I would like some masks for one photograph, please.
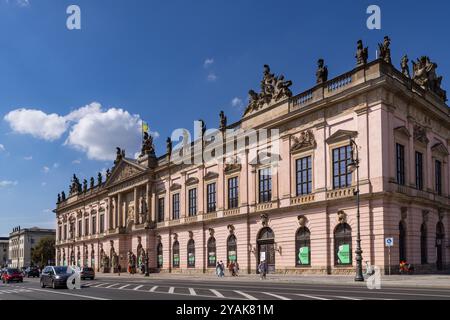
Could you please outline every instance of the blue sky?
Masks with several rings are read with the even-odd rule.
[[[438,64],[438,74],[444,76],[443,87],[449,89],[450,64],[448,39],[450,6],[448,1],[428,1],[426,5],[418,1],[288,1],[248,0],[244,1],[206,0],[187,1],[113,0],[0,0],[0,236],[7,235],[15,225],[54,227],[54,208],[57,193],[68,189],[72,173],[88,178],[112,165],[111,157],[117,144],[125,146],[130,156],[138,150],[140,137],[136,124],[142,119],[149,122],[152,131],[157,132],[156,146],[159,155],[165,151],[165,139],[176,128],[193,129],[193,121],[202,118],[209,127],[217,127],[219,110],[224,110],[230,122],[239,120],[250,88],[258,89],[263,64],[269,64],[274,72],[292,80],[294,94],[314,86],[316,62],[319,57],[325,58],[331,78],[354,68],[356,41],[361,38],[370,49],[370,59],[374,58],[377,44],[388,34],[392,40],[393,63],[398,67],[401,56],[407,52],[411,60],[425,54]],[[82,30],[70,31],[66,28],[66,9],[72,3],[81,7]],[[380,5],[382,15],[382,30],[366,29],[366,9],[371,4]]]

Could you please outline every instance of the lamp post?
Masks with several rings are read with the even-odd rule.
[[[356,176],[357,187],[355,192],[357,200],[357,237],[356,244],[357,244],[355,252],[356,256],[356,272],[355,281],[359,282],[364,281],[364,278],[362,270],[362,254],[363,252],[361,248],[360,220],[360,197],[359,174],[359,164],[360,162],[358,154],[358,146],[353,138],[350,138],[351,154],[351,162],[348,166],[348,170],[353,173],[355,170],[357,177]]]

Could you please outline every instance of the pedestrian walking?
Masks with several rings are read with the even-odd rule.
[[[119,263],[118,268],[118,274],[120,277],[121,270],[121,266]]]
[[[258,267],[258,270],[260,274],[260,279],[262,280],[266,279],[267,269],[267,265],[265,261],[261,261]]]
[[[238,276],[239,270],[239,265],[237,261],[234,263],[234,275],[237,276]]]
[[[224,277],[224,273],[225,267],[223,262],[221,259],[220,264],[220,277]]]
[[[216,267],[216,275],[219,277],[221,277],[221,269],[220,262],[217,262]]]
[[[231,276],[235,276],[234,269],[234,262],[229,262],[228,267],[229,273],[230,271]]]

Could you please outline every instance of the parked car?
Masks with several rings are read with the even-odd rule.
[[[39,268],[35,267],[28,267],[25,271],[25,273],[26,277],[30,278],[31,277],[39,277],[40,275]]]
[[[3,283],[9,283],[13,281],[18,282],[23,282],[23,277],[19,269],[15,268],[7,268],[5,272],[3,272],[1,277]]]
[[[46,266],[42,272],[40,278],[40,284],[43,289],[47,286],[51,287],[54,289],[61,287],[67,288],[67,280],[74,272],[72,269],[66,266]]]
[[[94,280],[95,278],[95,272],[93,268],[89,267],[83,267],[81,270],[81,280],[90,279],[90,280]]]

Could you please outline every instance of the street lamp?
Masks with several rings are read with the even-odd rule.
[[[356,272],[355,281],[360,282],[364,280],[362,269],[362,254],[363,252],[361,248],[360,220],[360,198],[359,175],[359,166],[360,162],[358,154],[358,146],[353,138],[350,138],[351,154],[351,163],[348,164],[347,168],[352,174],[355,170],[357,177],[356,176],[357,187],[355,192],[357,199],[357,237],[356,244],[357,244],[355,252],[356,256]]]

